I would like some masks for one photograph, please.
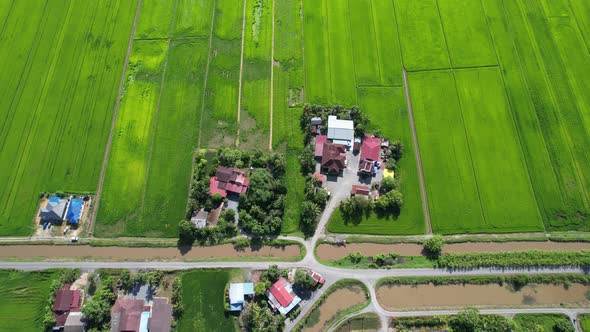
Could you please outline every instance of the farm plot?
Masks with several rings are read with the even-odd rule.
[[[427,190],[433,231],[440,232],[458,232],[461,228],[467,230],[484,224],[484,218],[481,209],[474,171],[461,113],[459,101],[456,93],[448,93],[455,91],[453,75],[449,71],[428,72],[409,74],[410,89],[417,133],[423,164],[424,174]]]
[[[244,36],[244,58],[242,84],[242,96],[240,114],[240,132],[239,143],[242,148],[258,148],[267,149],[270,132],[270,73],[272,62],[271,56],[272,40],[272,0],[246,1],[246,22]]]
[[[449,56],[436,0],[414,1],[416,0],[400,0],[394,2],[399,29],[398,31],[401,42],[404,66],[408,71],[450,68],[450,63]]]
[[[2,270],[0,272],[0,295],[4,300],[0,305],[0,331],[4,332],[15,331],[39,331],[43,329],[44,308],[48,298],[51,284],[57,273],[53,271],[25,272]]]
[[[579,89],[589,83],[582,73],[590,60],[581,36],[575,28],[575,19],[572,13],[566,11],[568,7],[565,1],[553,2],[552,6],[542,8],[529,1],[508,2],[501,5],[494,1],[483,0],[483,5],[503,69],[507,92],[514,111],[514,115],[521,139],[536,196],[546,227],[556,230],[578,229],[587,231],[589,217],[587,185],[588,177],[588,152],[580,150],[583,142],[588,142],[588,97]],[[542,16],[553,14],[567,14],[567,16],[546,18]]]
[[[379,54],[377,51],[377,40],[375,37],[375,25],[373,21],[373,14],[371,0],[349,0],[351,33],[351,37],[353,41],[354,59],[354,66],[357,82],[364,85],[376,84],[380,83],[380,69]]]
[[[45,191],[73,191],[80,192],[96,190],[101,164],[109,130],[119,80],[137,3],[104,0],[92,2],[64,1],[46,8],[30,1],[15,1],[9,6],[1,6],[0,16],[4,17],[1,39],[4,46],[0,52],[4,61],[0,65],[4,73],[0,78],[3,96],[0,100],[0,188],[0,235],[25,235],[30,233],[29,226],[35,214],[39,193]]]
[[[229,270],[194,270],[182,274],[182,297],[185,310],[183,314],[177,323],[177,331],[181,332],[204,331],[237,331],[237,323],[234,316],[224,314],[224,293],[226,285],[229,283],[233,271]]]
[[[177,2],[176,16],[174,24],[173,37],[208,37],[210,34],[210,30],[213,11],[213,7],[214,1],[206,0],[176,0]]]
[[[163,0],[154,0],[152,1],[147,1],[142,3],[141,11],[135,33],[135,38],[147,38],[151,39],[156,38],[165,38],[169,36],[170,32],[170,23],[174,15],[175,5],[177,1]]]
[[[167,41],[135,41],[129,61],[129,67],[119,113],[108,164],[100,207],[97,218],[97,235],[108,234],[127,233],[126,227],[133,228],[133,224],[141,225],[140,214],[143,203],[144,186],[146,182],[152,141],[153,125],[157,112],[163,74],[168,48]],[[117,230],[111,227],[117,225]]]
[[[353,62],[353,53],[351,35],[351,29],[349,19],[349,7],[347,1],[326,1],[327,11],[327,20],[328,24],[327,28],[329,45],[330,50],[335,50],[329,54],[331,55],[329,60],[331,77],[332,95],[329,101],[348,106],[352,106],[356,104],[355,64]]]
[[[494,68],[473,70],[459,70],[455,72],[420,73],[410,76],[411,88],[416,119],[416,124],[424,160],[425,175],[434,230],[444,233],[477,232],[509,232],[543,230],[542,224],[513,122],[498,69]],[[442,92],[444,88],[445,94],[427,96],[426,90]],[[453,105],[445,111],[435,109],[437,105]],[[457,94],[447,93],[456,89]],[[455,179],[453,185],[449,185],[451,179]],[[493,162],[502,159],[501,163]]]
[[[396,176],[400,181],[400,186],[404,199],[404,203],[400,215],[396,216],[381,217],[374,213],[364,218],[357,224],[345,223],[339,211],[335,212],[328,226],[328,231],[336,233],[392,234],[424,234],[425,228],[421,197],[415,157],[413,150],[413,144],[410,132],[406,101],[403,88],[373,87],[364,87],[359,89],[360,108],[371,118],[371,130],[380,130],[384,136],[392,140],[400,140],[404,146],[404,154],[398,165]]]
[[[571,13],[583,35],[584,43],[590,53],[590,3],[586,1],[582,0],[570,0],[569,2],[572,10]]]
[[[398,31],[393,2],[386,0],[372,0],[373,17],[375,28],[377,47],[380,67],[381,84],[386,85],[393,85],[400,86],[403,84],[402,69],[402,62]]]
[[[235,144],[238,129],[237,124],[239,77],[241,50],[241,40],[243,5],[243,0],[230,0],[226,1],[216,1],[212,46],[210,51],[209,68],[205,93],[205,102],[202,119],[200,141],[202,147],[211,147],[230,146]]]
[[[494,48],[481,6],[480,1],[470,1],[466,2],[459,0],[439,0],[438,3],[447,43],[452,67],[455,68],[492,65],[497,65],[497,61]]]
[[[303,143],[303,138],[298,121],[301,111],[300,107],[290,108],[303,102],[304,89],[303,66],[301,0],[275,0],[275,51],[273,119],[273,148],[278,148],[282,143],[292,148],[300,147]]]
[[[328,24],[327,19],[327,2],[322,0],[320,5],[317,0],[303,0],[303,15],[304,47],[305,69],[305,91],[306,101],[311,104],[328,104],[331,100],[332,92],[330,70],[330,54],[328,32],[325,28]]]

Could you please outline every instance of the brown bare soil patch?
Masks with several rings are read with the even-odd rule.
[[[168,260],[198,260],[232,258],[260,258],[270,257],[286,259],[295,257],[300,254],[300,249],[298,245],[278,246],[265,246],[254,248],[249,247],[242,250],[236,250],[233,245],[229,244],[205,247],[194,247],[187,252],[182,252],[177,248],[172,247],[168,248],[141,248],[119,247],[95,247],[83,245],[24,245],[2,246],[0,250],[0,258],[42,258],[65,259],[76,259],[92,257],[95,260],[105,259],[126,260],[145,260],[149,259]]]
[[[334,317],[341,311],[354,306],[359,305],[365,302],[365,294],[361,288],[357,287],[353,287],[349,289],[345,288],[336,290],[336,291],[328,296],[323,304],[320,305],[319,310],[319,321],[311,327],[307,327],[302,331],[309,332],[317,332],[326,330],[327,326],[325,326],[328,321]]]
[[[340,246],[328,244],[322,244],[317,247],[317,257],[321,260],[337,260],[346,257],[349,253],[360,252],[365,255],[370,256],[380,254],[396,253],[405,256],[413,256],[420,255],[423,247],[417,244],[386,244],[364,243],[351,243],[344,246]]]
[[[590,287],[578,284],[571,285],[567,290],[563,285],[541,284],[531,284],[518,291],[514,290],[507,285],[501,286],[497,284],[481,285],[457,285],[437,286],[431,285],[405,286],[382,286],[377,289],[377,298],[379,302],[385,309],[393,311],[429,308],[462,308],[466,306],[491,307],[512,306],[535,306],[568,304],[573,305],[586,305],[590,303],[585,296]]]

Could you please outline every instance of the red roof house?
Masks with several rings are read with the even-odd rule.
[[[296,306],[300,303],[301,299],[295,294],[292,288],[291,284],[288,283],[286,279],[281,277],[278,281],[273,284],[266,293],[268,299],[271,306],[285,316],[289,312]]]
[[[374,137],[365,137],[362,145],[360,158],[361,160],[365,159],[374,161],[378,161],[380,156],[380,151],[381,139]]]
[[[324,143],[328,142],[327,141],[327,136],[325,135],[317,135],[315,139],[315,157],[319,157],[318,158],[322,157],[323,153]]]
[[[351,194],[354,195],[361,195],[368,196],[370,193],[370,189],[368,186],[360,185],[353,185],[352,188]]]
[[[70,290],[70,284],[65,284],[61,289],[56,292],[55,299],[53,307],[53,313],[56,320],[55,327],[61,328],[64,327],[65,323],[70,312],[80,312],[80,300],[81,290]]]
[[[141,315],[144,310],[144,300],[118,299],[115,303],[111,310],[111,332],[139,332],[141,320]]]
[[[210,183],[209,187],[211,195],[218,193],[223,197],[227,197],[227,192],[238,194],[238,195],[246,192],[249,185],[249,179],[246,177],[245,172],[237,168],[230,168],[219,166],[215,175],[210,178]]]
[[[322,285],[325,283],[325,280],[321,275],[314,271],[310,270],[309,269],[308,274],[314,281],[313,284],[314,287],[319,284]]]
[[[326,170],[328,174],[337,174],[346,167],[345,163],[346,159],[346,154],[345,156],[346,148],[344,145],[339,144],[335,144],[326,142],[323,147],[321,165],[322,169]]]

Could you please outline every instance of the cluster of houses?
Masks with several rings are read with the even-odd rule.
[[[319,130],[313,132],[315,135],[315,157],[320,160],[321,166],[321,170],[329,175],[339,175],[347,166],[346,152],[351,149],[356,155],[360,150],[360,160],[358,168],[359,173],[369,175],[375,175],[382,165],[380,160],[383,154],[382,149],[388,146],[389,142],[380,140],[380,138],[367,136],[362,138],[358,137],[354,138],[354,122],[351,120],[343,120],[339,119],[335,116],[328,116],[327,135],[321,135]],[[315,116],[311,121],[313,128],[321,128],[321,118]]]
[[[131,299],[123,297],[119,297],[111,309],[111,332],[169,332],[171,328],[172,316],[172,307],[167,298],[161,298],[157,297],[148,302],[144,299]],[[81,310],[82,304],[82,291],[67,283],[59,290],[56,293],[53,309],[53,313],[55,320],[53,331],[74,332],[85,332],[84,322]]]
[[[66,221],[71,224],[76,225],[79,223],[84,209],[84,199],[71,196],[64,198],[57,196],[50,196],[45,206],[41,208],[39,217],[44,228],[51,223],[59,223]]]
[[[210,178],[209,185],[209,191],[211,195],[219,194],[221,197],[225,198],[232,195],[238,196],[247,192],[249,185],[249,179],[244,171],[234,167],[227,167],[219,166],[216,171],[215,175]],[[191,221],[195,226],[197,228],[203,228],[209,226],[213,226],[217,225],[221,213],[224,205],[223,201],[219,206],[209,211],[202,208],[191,215]]]
[[[266,291],[265,295],[268,303],[272,309],[282,315],[286,315],[299,305],[302,299],[294,293],[292,284],[286,279],[281,277]],[[230,312],[238,313],[242,311],[246,300],[254,297],[254,285],[251,281],[246,283],[231,283],[226,295],[229,301]],[[309,270],[308,275],[314,280],[313,285],[315,287],[323,285],[325,281],[321,275],[314,271]]]

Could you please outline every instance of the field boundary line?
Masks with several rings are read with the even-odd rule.
[[[528,181],[534,197],[537,208],[537,212],[542,222],[544,232],[546,233],[545,220],[545,211],[543,208],[543,212],[541,215],[539,200],[537,197],[537,192],[533,184],[530,173],[529,163],[525,155],[522,141],[523,139],[517,123],[516,116],[514,113],[514,107],[507,90],[506,80],[503,73],[500,59],[494,38],[492,34],[487,13],[481,0],[479,0],[480,7],[486,24],[488,35],[491,41],[498,66],[498,71],[500,75],[504,89],[504,95],[509,107],[514,130],[517,136],[520,150],[520,156],[527,170]],[[543,146],[546,151],[545,141],[542,134],[543,140]]]
[[[168,33],[169,37],[165,39],[167,43],[167,49],[165,59],[163,65],[163,71],[160,80],[160,87],[159,89],[155,112],[152,120],[153,122],[150,129],[150,140],[148,153],[145,173],[145,177],[143,186],[141,204],[140,209],[143,214],[147,191],[147,187],[150,175],[151,163],[153,155],[153,151],[157,133],[158,123],[161,104],[162,94],[164,88],[167,71],[168,62],[170,57],[172,41],[171,36],[177,14],[178,0],[174,0],[174,4],[173,11],[169,26]]]
[[[241,42],[241,46],[240,67],[239,71],[238,94],[237,117],[237,132],[235,145],[239,147],[240,129],[241,102],[242,94],[243,68],[244,58],[245,33],[247,7],[247,0],[243,0],[243,12],[242,23]]]
[[[174,37],[170,36],[168,37],[163,37],[143,38],[134,38],[135,41],[159,41],[157,40],[164,41],[170,40],[173,41],[184,40],[201,39],[205,39],[209,37],[207,36],[186,36]]]
[[[453,63],[450,52],[450,49],[448,45],[447,36],[439,6],[439,0],[436,0],[436,5],[438,13],[446,49],[447,49],[447,54],[451,68],[450,72],[453,80],[453,84],[455,93],[459,106],[459,110],[461,118],[465,140],[468,148],[470,162],[473,173],[474,181],[477,192],[477,195],[483,221],[487,225],[487,220],[486,211],[484,210],[478,178],[476,170],[475,162],[473,158],[472,150],[469,138],[467,126],[464,118],[463,109],[463,104],[460,97],[454,68]]]
[[[13,0],[11,3],[8,13],[3,24],[2,29],[0,32],[0,37],[2,36],[4,32],[7,25],[7,23],[13,11],[14,3],[18,0]]]
[[[568,0],[568,7],[573,16],[576,27],[581,38],[585,45],[587,50],[589,54],[590,52],[590,46],[580,26],[580,25],[576,12],[573,7],[571,3],[571,0]]]
[[[413,142],[414,150],[418,171],[420,188],[425,222],[426,224],[426,234],[432,234],[432,229],[431,222],[428,199],[425,182],[424,175],[419,147],[417,134],[416,131],[412,105],[411,101],[409,83],[407,75],[407,71],[404,69],[403,71],[404,87],[406,99],[408,110],[408,115],[409,121],[412,137]]]
[[[301,18],[301,39],[302,61],[303,83],[303,101],[306,101],[307,85],[306,86],[307,80],[307,75],[305,55],[305,15],[304,4],[305,0],[297,0],[301,6],[300,14]],[[289,108],[289,102],[287,104],[288,108]],[[290,88],[290,83],[289,86]]]
[[[269,150],[272,151],[273,147],[273,121],[274,99],[274,59],[275,37],[275,0],[272,0],[272,10],[271,19],[272,23],[271,28],[271,61],[270,84],[270,117],[269,146]]]
[[[96,218],[99,208],[102,191],[111,148],[120,105],[126,74],[135,33],[142,5],[142,0],[137,0],[137,6],[133,24],[131,29],[126,56],[124,62],[116,99],[115,103],[113,116],[103,159],[93,208],[89,221],[90,225],[87,231],[87,235],[92,235],[96,224]]]
[[[533,47],[533,51],[541,69],[547,90],[548,90],[554,109],[554,115],[559,119],[559,126],[562,130],[564,139],[571,156],[573,163],[573,168],[575,172],[580,191],[584,194],[582,198],[587,207],[589,203],[588,201],[589,195],[584,185],[583,176],[581,172],[578,159],[572,150],[573,143],[568,131],[564,124],[563,115],[554,91],[547,73],[547,65],[541,56],[538,43],[527,16],[527,11],[524,9],[521,1],[516,1],[520,14],[523,16],[525,28]]]
[[[330,45],[329,26],[330,28],[329,22],[328,11],[329,7],[327,2],[331,0],[321,0],[322,4],[322,11],[325,13],[326,33],[324,34],[326,43],[327,53],[327,62],[328,82],[330,87],[329,92],[329,100],[326,100],[327,104],[331,104],[331,100],[334,100],[334,93],[332,83],[331,59],[331,50]]]
[[[205,104],[207,87],[209,70],[211,61],[213,36],[215,20],[216,4],[217,0],[213,0],[212,11],[211,16],[211,22],[209,40],[209,46],[208,55],[203,82],[203,86],[201,106],[201,110],[199,124],[199,130],[197,147],[200,149],[201,147],[202,134],[203,122],[203,115],[205,111]]]

